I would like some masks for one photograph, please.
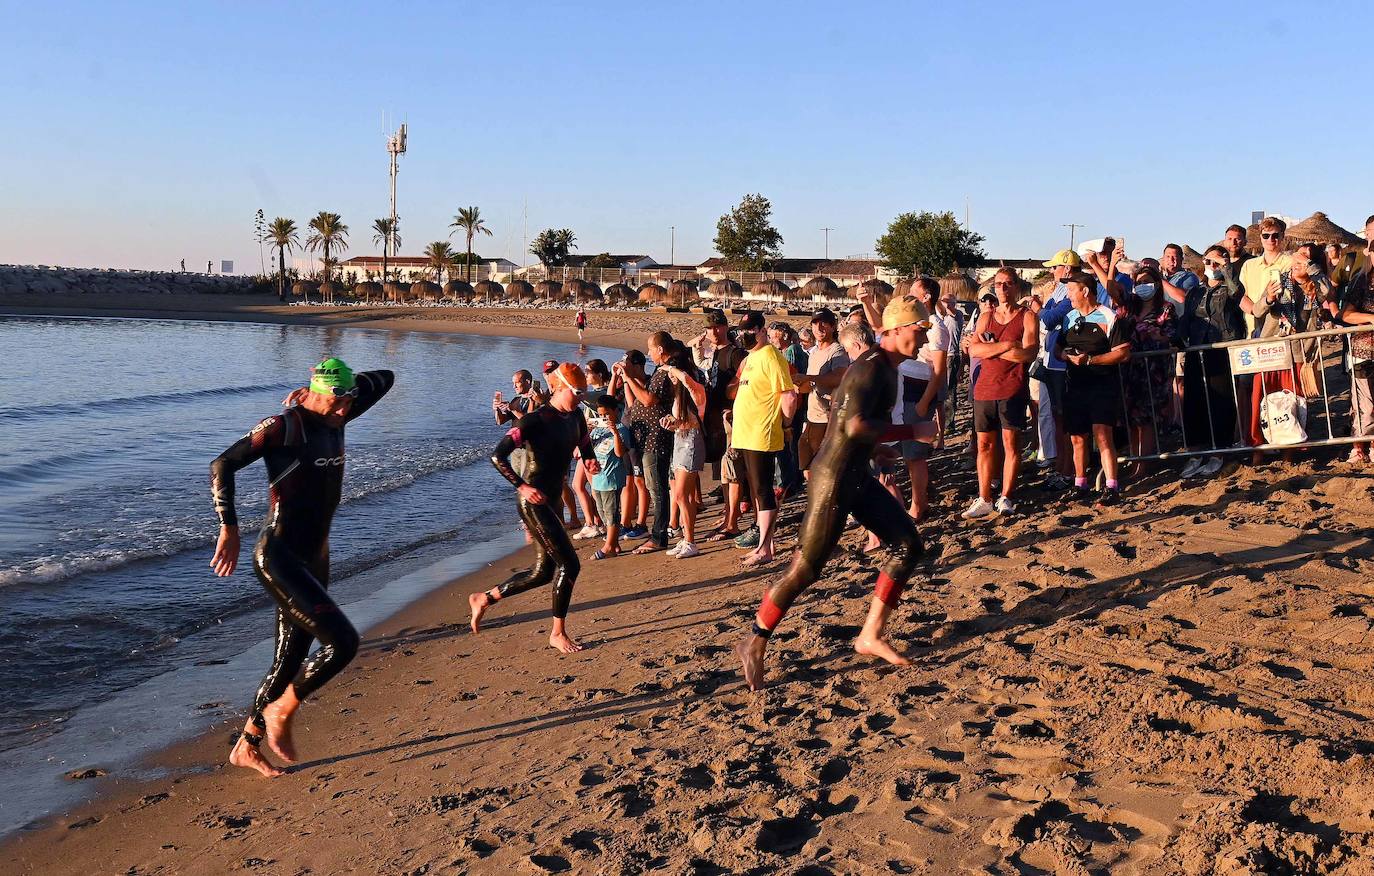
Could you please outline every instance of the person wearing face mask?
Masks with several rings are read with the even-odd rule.
[[[1229,447],[1234,443],[1237,414],[1228,352],[1224,349],[1185,352],[1183,376],[1183,428],[1187,449],[1195,453]],[[1204,254],[1205,281],[1189,292],[1179,319],[1178,335],[1184,346],[1197,346],[1243,339],[1246,335],[1240,304],[1244,292],[1231,268],[1229,252],[1223,245],[1213,245]],[[1181,478],[1210,477],[1222,469],[1222,458],[1214,453],[1208,456],[1196,455],[1190,458],[1181,471]]]
[[[1374,438],[1374,331],[1351,334],[1350,339],[1350,357],[1352,392],[1352,437]],[[1347,325],[1374,328],[1374,285],[1371,281],[1371,262],[1374,258],[1374,214],[1365,223],[1365,265],[1351,278],[1340,317]],[[1369,465],[1371,441],[1367,440],[1353,444],[1348,462],[1362,466]]]
[[[1122,367],[1122,372],[1131,455],[1148,456],[1155,452],[1157,434],[1173,421],[1172,386],[1175,359],[1171,356],[1150,356],[1130,359]],[[1169,350],[1176,332],[1175,311],[1165,299],[1163,274],[1154,267],[1141,267],[1135,273],[1131,292],[1126,293],[1117,309],[1118,318],[1126,321],[1132,350],[1138,352]],[[1143,462],[1131,473],[1136,476],[1144,473]]]

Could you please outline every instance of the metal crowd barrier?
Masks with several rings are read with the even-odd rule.
[[[1209,448],[1189,450],[1203,443],[1188,440],[1185,405],[1175,405],[1181,438],[1178,449],[1164,449],[1152,381],[1145,379],[1155,450],[1152,454],[1130,455],[1129,434],[1125,454],[1118,448],[1118,461],[1170,460],[1191,457],[1280,450],[1284,451],[1374,441],[1370,436],[1335,435],[1343,423],[1351,433],[1360,409],[1349,362],[1347,337],[1354,334],[1374,332],[1374,327],[1363,325],[1322,330],[1266,339],[1251,339],[1132,353],[1131,362],[1166,356],[1171,385],[1177,377],[1175,363],[1179,354],[1196,354],[1201,366],[1203,393],[1207,393],[1207,352],[1225,350],[1228,357],[1232,398],[1236,411],[1235,443],[1218,447],[1210,395],[1207,403]],[[1306,396],[1306,441],[1284,444],[1249,444],[1249,418],[1253,399],[1243,398],[1237,387],[1242,377],[1265,381],[1268,374],[1292,370],[1304,363],[1311,364],[1321,392]],[[1328,370],[1334,368],[1345,377],[1348,399],[1338,398],[1338,409],[1333,413]],[[1129,425],[1129,398],[1126,386],[1128,364],[1123,362],[1119,369],[1123,425]],[[1301,367],[1294,381],[1301,388]],[[1325,437],[1314,437],[1320,428]]]

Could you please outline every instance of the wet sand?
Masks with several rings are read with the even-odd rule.
[[[466,594],[490,586],[529,561],[523,553],[448,585],[370,632],[358,660],[302,710],[296,741],[306,761],[274,782],[223,765],[231,726],[158,755],[158,778],[92,777],[105,793],[97,802],[19,833],[0,846],[0,870],[19,873],[646,873],[1374,873],[1374,635],[1374,473],[1329,460],[1226,469],[1208,482],[1182,485],[1165,473],[1130,487],[1120,508],[1065,507],[1034,487],[1021,495],[1025,515],[986,523],[959,520],[974,485],[955,448],[933,461],[937,517],[922,528],[931,552],[895,616],[894,639],[917,658],[910,669],[877,666],[851,651],[877,572],[857,530],[848,530],[822,581],[801,597],[772,642],[769,687],[756,695],[743,688],[730,647],[747,631],[762,590],[781,569],[741,571],[735,547],[713,543],[701,557],[678,562],[660,555],[584,563],[568,624],[589,649],[564,657],[547,648],[549,594],[533,592],[495,606],[481,636],[467,631]],[[785,508],[780,551],[790,553],[801,503]]]

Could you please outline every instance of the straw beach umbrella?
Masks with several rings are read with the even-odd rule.
[[[550,280],[541,280],[534,286],[535,298],[545,300],[561,300],[564,296],[564,285],[558,281]]]
[[[666,289],[660,285],[653,283],[644,283],[638,287],[637,293],[637,297],[640,303],[647,304],[658,304],[666,301]]]
[[[371,281],[361,282],[356,284],[353,291],[354,296],[368,302],[374,297],[381,298],[383,294],[383,288],[380,283]]]
[[[957,301],[973,302],[977,300],[979,285],[967,275],[962,272],[956,270],[939,279],[940,298],[953,297]]]
[[[427,298],[438,300],[442,293],[442,288],[437,284],[426,280],[424,281],[417,281],[410,284],[409,292],[411,297],[420,300]]]
[[[743,298],[744,288],[737,282],[727,277],[714,282],[708,287],[716,301],[727,306],[733,300]]]
[[[791,288],[777,278],[757,281],[751,289],[751,295],[755,298],[773,301],[785,301],[791,293]]]
[[[672,282],[668,288],[666,297],[669,304],[684,307],[697,304],[700,299],[698,287],[694,282],[680,279]]]
[[[610,286],[605,290],[604,297],[607,302],[615,304],[619,304],[626,303],[635,299],[636,295],[635,290],[629,286],[623,283],[617,283]]]
[[[581,279],[572,279],[565,285],[568,296],[580,303],[591,303],[602,300],[603,294],[599,286],[592,282]]]
[[[528,281],[521,279],[513,279],[506,285],[506,295],[510,298],[516,301],[531,301],[535,299],[535,288]]]
[[[470,300],[474,293],[473,287],[466,282],[461,280],[451,279],[444,284],[443,289],[443,298]]]
[[[301,279],[296,281],[292,285],[291,290],[294,295],[300,295],[308,300],[311,295],[319,291],[319,284],[314,281]]]
[[[801,288],[795,297],[801,300],[808,301],[818,298],[831,298],[838,297],[840,291],[838,286],[832,279],[822,276],[810,278]]]
[[[343,290],[343,286],[336,282],[329,280],[320,284],[319,289],[319,293],[322,301],[327,301],[332,303],[335,299]]]
[[[1293,249],[1305,243],[1315,243],[1323,245],[1336,243],[1342,246],[1363,246],[1364,241],[1354,234],[1331,221],[1327,215],[1321,212],[1316,212],[1311,216],[1288,228],[1285,237],[1289,248]]]
[[[499,282],[488,280],[482,280],[474,285],[474,296],[479,299],[485,301],[489,301],[493,299],[500,299],[505,296],[505,291]]]
[[[850,296],[856,298],[858,290],[865,290],[877,298],[881,298],[885,302],[893,296],[894,292],[893,286],[878,278],[870,278],[850,288]]]
[[[384,298],[393,302],[402,302],[406,297],[408,290],[408,285],[394,281],[390,281],[383,284],[383,288]]]
[[[1203,254],[1198,252],[1190,246],[1185,244],[1183,247],[1183,265],[1185,269],[1195,274],[1199,277],[1205,276],[1205,267],[1203,261]]]

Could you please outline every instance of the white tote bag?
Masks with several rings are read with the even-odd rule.
[[[1308,439],[1305,431],[1306,407],[1305,400],[1289,390],[1285,389],[1267,394],[1261,402],[1260,423],[1261,429],[1267,443],[1277,445],[1291,445],[1301,443]]]

